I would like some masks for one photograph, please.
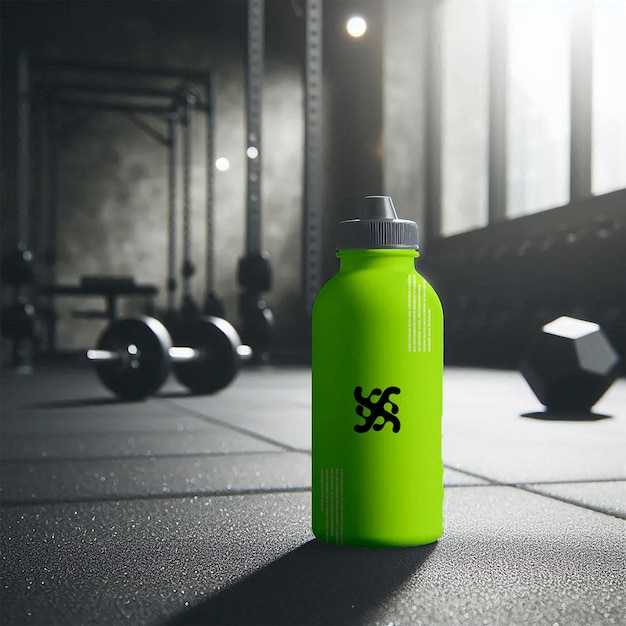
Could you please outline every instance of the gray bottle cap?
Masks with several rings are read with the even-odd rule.
[[[417,222],[398,218],[391,197],[387,196],[367,196],[365,201],[360,219],[355,219],[343,221],[339,224],[338,240],[340,249],[418,249],[419,240]]]

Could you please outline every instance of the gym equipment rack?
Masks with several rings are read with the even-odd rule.
[[[38,133],[42,150],[37,163],[38,190],[36,212],[39,225],[36,233],[31,233],[36,258],[45,260],[45,266],[39,274],[48,286],[54,286],[57,251],[58,191],[59,174],[57,164],[60,137],[73,130],[96,111],[118,112],[168,150],[169,209],[168,214],[167,297],[168,309],[173,310],[178,283],[176,279],[177,251],[177,214],[178,126],[182,124],[188,138],[192,113],[201,112],[207,115],[207,155],[212,156],[214,152],[214,89],[212,73],[207,72],[115,65],[104,65],[31,59],[23,52],[19,59],[17,179],[18,183],[16,228],[19,241],[25,241],[30,228],[31,201],[29,191],[32,172],[31,137]],[[212,253],[213,186],[212,161],[207,166],[207,202],[206,207],[207,229],[207,256]],[[53,353],[56,346],[56,328],[53,301],[47,305],[50,310],[46,348]],[[191,265],[187,246],[182,271],[185,294],[189,293],[188,276]],[[146,115],[169,125],[163,130],[145,120]],[[209,255],[207,286],[212,289],[211,257]],[[184,165],[189,170],[189,145],[185,144]],[[189,190],[182,189],[187,212],[190,199]],[[189,185],[189,174],[187,170],[183,175],[183,185]],[[54,296],[54,289],[47,288],[48,297]]]

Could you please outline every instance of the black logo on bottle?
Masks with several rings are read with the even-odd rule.
[[[398,405],[391,401],[389,398],[392,394],[400,394],[400,389],[397,387],[388,387],[384,391],[375,387],[367,397],[363,396],[363,387],[357,386],[354,390],[354,397],[358,404],[356,407],[357,414],[365,420],[365,423],[354,425],[354,431],[361,433],[367,432],[372,428],[376,431],[381,431],[388,422],[392,424],[392,429],[395,434],[400,431],[400,422],[397,416],[399,409]],[[383,418],[382,422],[375,423],[379,417]],[[390,411],[384,407],[388,404],[390,407]]]

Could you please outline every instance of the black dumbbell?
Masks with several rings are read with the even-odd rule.
[[[224,319],[213,317],[202,317],[188,324],[181,334],[186,346],[173,346],[171,337],[165,326],[154,318],[145,316],[118,320],[111,323],[100,336],[96,349],[87,351],[87,359],[95,364],[99,378],[106,387],[123,399],[132,400],[141,399],[156,392],[163,385],[173,367],[178,380],[196,394],[206,394],[213,393],[228,386],[236,376],[242,360],[251,357],[251,348],[242,344],[234,327]]]

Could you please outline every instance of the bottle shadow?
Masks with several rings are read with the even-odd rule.
[[[215,594],[202,603],[172,618],[168,623],[172,625],[252,624],[265,625],[298,624],[331,624],[335,625],[359,623],[365,615],[398,589],[404,581],[419,569],[435,549],[436,544],[406,548],[353,548],[329,546],[316,540],[311,540],[246,578]]]

